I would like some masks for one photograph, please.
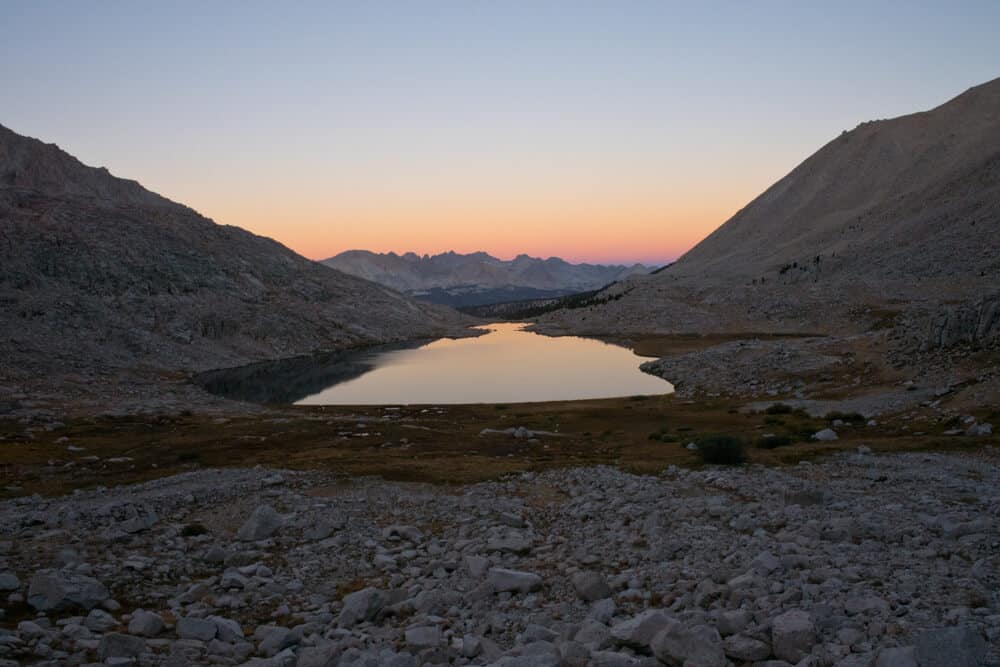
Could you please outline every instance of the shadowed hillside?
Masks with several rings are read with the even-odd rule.
[[[54,373],[108,374],[122,369],[166,371],[199,370],[263,359],[435,334],[459,323],[459,316],[445,309],[418,304],[393,291],[307,260],[276,242],[235,227],[218,225],[192,210],[146,190],[135,182],[112,177],[106,170],[87,167],[55,146],[0,129],[0,378],[36,378]]]
[[[908,321],[929,344],[946,344],[957,339],[995,339],[1000,324],[995,294],[1000,283],[1000,82],[999,78],[972,89],[933,110],[889,120],[866,122],[834,139],[781,179],[671,266],[649,278],[624,282],[608,290],[623,297],[584,311],[567,311],[549,316],[548,325],[588,331],[647,330],[785,330],[843,332]]]

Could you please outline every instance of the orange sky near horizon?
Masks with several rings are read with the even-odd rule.
[[[378,252],[435,254],[451,250],[460,253],[484,251],[505,260],[522,253],[545,258],[554,255],[573,262],[628,263],[637,261],[658,264],[676,259],[720,225],[747,202],[728,192],[709,200],[676,202],[587,200],[562,204],[555,202],[477,203],[419,202],[347,207],[331,202],[316,205],[316,210],[284,210],[257,205],[244,207],[222,204],[215,211],[202,211],[222,223],[236,225],[273,238],[308,258],[321,260],[347,250],[362,249]]]

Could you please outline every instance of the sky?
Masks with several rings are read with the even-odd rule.
[[[321,259],[348,249],[425,253],[487,251],[504,259],[523,253],[594,262],[666,262],[683,253],[823,144],[858,123],[932,108],[970,87],[1000,76],[1000,2],[635,2],[477,2],[184,2],[65,2],[0,0],[4,28],[0,46],[0,125],[60,146],[89,165],[103,166],[221,222],[270,236],[310,258]]]

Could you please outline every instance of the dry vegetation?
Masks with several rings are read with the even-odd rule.
[[[0,421],[0,465],[4,478],[3,495],[56,494],[87,486],[123,484],[205,467],[262,465],[267,467],[322,470],[347,477],[375,475],[394,480],[454,484],[477,482],[510,472],[606,463],[632,472],[657,473],[669,465],[697,466],[701,459],[684,445],[709,435],[731,435],[744,440],[750,463],[785,464],[864,444],[877,451],[916,449],[977,449],[997,442],[997,436],[972,438],[942,434],[954,425],[928,419],[917,429],[919,421],[896,419],[869,428],[862,424],[839,428],[841,439],[826,444],[809,440],[810,434],[830,425],[830,420],[795,412],[776,414],[740,412],[740,401],[726,399],[687,401],[667,396],[552,403],[384,408],[288,408],[259,415],[223,418],[198,415],[118,418],[100,417],[78,419],[52,430],[31,430],[12,420]],[[563,434],[530,440],[499,434],[479,435],[483,428],[503,429],[514,425]],[[754,446],[765,433],[787,437],[793,444],[769,449]],[[999,415],[983,413],[980,417],[997,423]]]

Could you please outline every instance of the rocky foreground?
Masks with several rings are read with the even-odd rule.
[[[536,473],[455,489],[254,469],[201,470],[130,487],[81,491],[60,499],[25,498],[0,504],[0,589],[6,591],[0,638],[2,664],[281,665],[658,665],[720,667],[728,665],[877,667],[1000,665],[1000,478],[997,452],[987,446],[978,457],[937,454],[872,455],[866,451],[786,468],[670,468],[658,476],[636,476],[605,467]]]

